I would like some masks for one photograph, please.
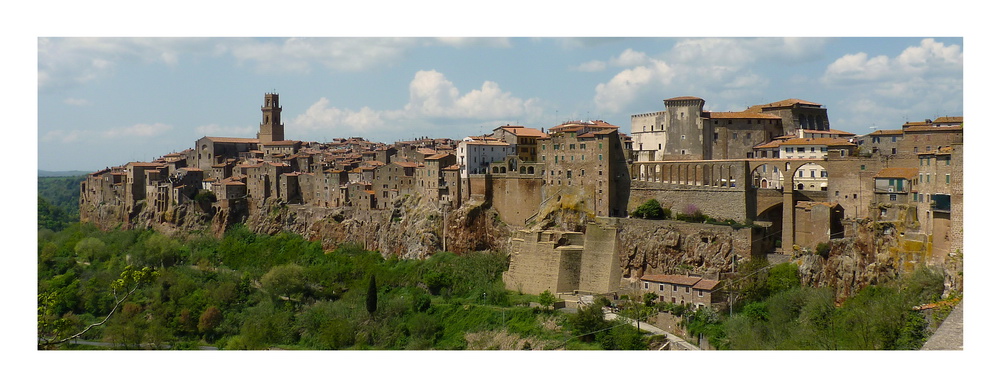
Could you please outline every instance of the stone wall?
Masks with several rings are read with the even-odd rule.
[[[539,206],[542,199],[542,179],[538,177],[506,177],[498,176],[491,179],[492,207],[500,214],[500,218],[507,224],[517,227],[525,226],[525,221],[539,211]]]
[[[621,278],[621,268],[617,259],[618,246],[617,241],[619,219],[598,217],[596,223],[588,224],[586,229],[580,280],[578,290],[598,294],[610,293],[616,290]]]
[[[747,206],[748,198],[746,190],[705,187],[689,187],[674,189],[666,189],[653,182],[633,181],[628,208],[631,212],[650,199],[656,199],[666,209],[670,209],[672,213],[687,213],[693,209],[699,210],[707,216],[720,220],[731,219],[741,222],[752,217]]]

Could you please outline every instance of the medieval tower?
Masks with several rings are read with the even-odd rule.
[[[262,112],[262,121],[260,125],[260,130],[257,135],[259,142],[264,143],[284,140],[284,127],[281,121],[281,107],[279,103],[279,98],[278,94],[271,93],[264,96],[264,104],[261,108]]]

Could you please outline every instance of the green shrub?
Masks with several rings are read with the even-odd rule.
[[[658,201],[654,199],[650,199],[636,209],[632,214],[632,217],[648,219],[663,219],[666,217],[666,213]]]

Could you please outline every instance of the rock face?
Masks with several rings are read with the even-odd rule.
[[[172,234],[179,231],[202,230],[220,238],[230,225],[243,222],[252,232],[272,235],[284,231],[299,234],[310,240],[320,241],[325,249],[333,249],[343,243],[357,243],[369,249],[406,259],[421,259],[443,249],[460,254],[471,251],[486,250],[506,251],[509,247],[510,231],[498,218],[495,211],[481,204],[472,203],[445,213],[446,219],[435,205],[413,195],[396,201],[389,210],[364,210],[347,207],[331,208],[286,204],[270,199],[258,208],[248,208],[237,203],[226,207],[202,207],[194,202],[171,207],[165,212],[156,213],[144,207],[126,219],[120,208],[108,206],[94,206],[87,214],[87,220],[106,230],[120,226],[132,228],[150,228],[166,234]]]
[[[634,281],[646,274],[674,274],[689,271],[699,273],[718,273],[731,271],[734,257],[741,260],[750,258],[750,241],[752,237],[752,229],[748,228],[735,229],[731,227],[705,224],[696,224],[674,221],[658,221],[630,219],[621,223],[621,230],[618,237],[619,255],[623,277]]]

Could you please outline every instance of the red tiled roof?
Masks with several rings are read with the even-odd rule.
[[[706,112],[710,118],[715,119],[781,119],[781,117],[775,115],[753,112],[743,111],[745,112]]]
[[[960,125],[937,126],[929,125],[913,126],[902,129],[903,132],[924,131],[963,131],[963,125],[959,124]]]
[[[760,108],[764,109],[769,108],[774,108],[789,107],[793,106],[797,104],[802,105],[810,105],[821,106],[822,104],[807,101],[793,98],[766,104],[753,106],[749,109]]]
[[[837,145],[844,146],[855,145],[848,140],[841,138],[796,138],[783,141],[783,145],[814,145],[837,146]]]
[[[452,154],[444,153],[440,153],[438,154],[437,154],[429,156],[425,156],[425,160],[436,160],[441,159],[450,155]]]
[[[937,123],[963,123],[963,116],[943,116],[945,117],[939,117],[932,122]]]
[[[161,163],[137,162],[130,162],[126,164],[128,165],[126,166],[138,167],[163,167],[166,165]]]
[[[784,142],[780,140],[775,140],[770,142],[753,147],[755,149],[773,148],[777,148]]]
[[[681,275],[643,275],[640,280],[647,281],[691,286],[695,284],[703,278]]]
[[[696,283],[693,287],[695,289],[706,290],[711,291],[715,289],[720,283],[719,281],[706,279],[703,278]]]
[[[869,136],[877,136],[898,135],[902,135],[904,130],[900,129],[898,130],[877,130],[873,132],[870,133]]]
[[[395,161],[397,162],[392,162],[395,164],[405,168],[415,168],[419,166],[417,163],[412,162],[400,161]]]

